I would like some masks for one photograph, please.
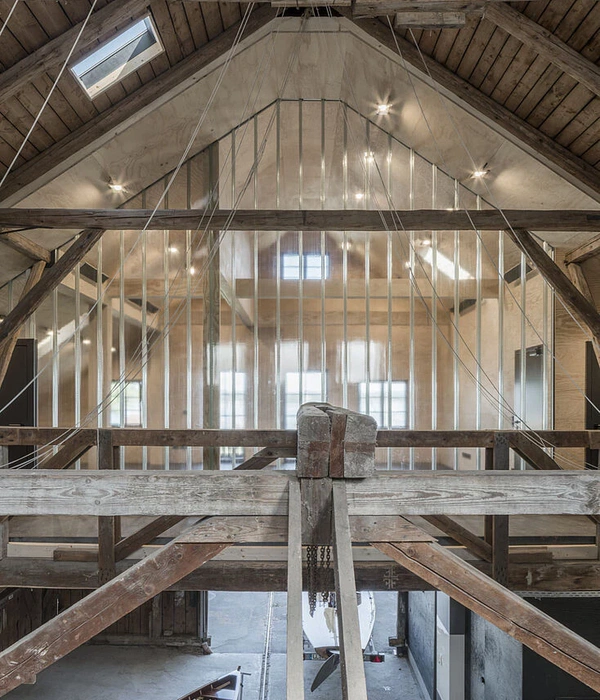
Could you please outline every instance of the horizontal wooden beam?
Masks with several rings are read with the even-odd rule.
[[[252,473],[219,472],[75,471],[70,472],[5,470],[0,473],[0,513],[8,515],[154,515],[226,515],[281,516],[287,513],[287,484],[295,475],[289,472]],[[352,480],[348,485],[349,515],[554,515],[600,515],[600,475],[595,471],[556,472],[507,471],[502,472],[443,471],[396,473],[381,472],[365,480]]]
[[[404,10],[396,13],[395,20],[395,27],[410,27],[414,29],[424,29],[429,30],[433,29],[456,28],[461,28],[465,26],[467,18],[465,12],[455,11],[416,11],[410,12]]]
[[[218,559],[209,562],[167,590],[286,591],[286,561],[231,561]],[[98,586],[97,563],[90,562],[82,563],[35,558],[19,558],[0,559],[0,587],[50,588],[57,589],[93,589]],[[552,563],[524,562],[509,565],[509,586],[512,590],[533,592],[600,591],[600,562],[593,560],[566,560]],[[354,567],[358,590],[432,590],[432,586],[408,571],[390,561],[355,561]],[[121,573],[135,565],[137,560],[126,560],[117,563],[117,573]],[[478,569],[487,574],[491,573],[491,566],[483,562],[472,562]],[[308,588],[307,572],[304,565],[304,590]]]
[[[28,227],[44,229],[63,229],[100,228],[111,230],[194,230],[210,217],[211,228],[218,229],[261,231],[380,231],[385,229],[439,231],[472,230],[503,230],[509,227],[530,229],[541,231],[600,232],[600,211],[592,210],[471,210],[458,210],[454,211],[430,209],[385,211],[354,210],[218,210],[209,214],[203,210],[161,210],[137,209],[52,209],[5,208],[0,210],[0,227]]]
[[[507,138],[562,177],[596,200],[600,200],[600,171],[545,134],[522,119],[433,58],[418,50],[412,42],[397,34],[393,36],[387,23],[378,19],[353,19],[357,26],[391,52],[396,54],[401,53],[403,61],[416,69],[424,80],[430,83],[435,83],[443,94],[481,119],[490,127]],[[380,12],[381,16],[390,12]],[[531,229],[535,227],[523,227]]]
[[[492,22],[532,49],[540,56],[552,63],[569,76],[589,89],[595,95],[600,96],[600,68],[573,49],[550,31],[525,15],[506,4],[489,4],[485,10],[485,18]]]
[[[552,431],[543,430],[534,432],[526,431],[464,430],[449,431],[408,430],[378,430],[376,446],[380,448],[397,447],[446,447],[450,448],[457,447],[485,448],[494,446],[494,435],[499,434],[505,435],[509,441],[513,435],[529,437],[555,447],[588,447],[594,449],[600,448],[600,430]],[[170,447],[193,446],[212,446],[267,447],[275,449],[295,449],[297,439],[295,430],[244,430],[210,429],[188,430],[165,429],[161,430],[149,429],[116,428],[112,430],[114,446],[165,446]],[[39,428],[26,428],[6,426],[0,428],[0,445],[44,445],[61,439],[73,427]],[[77,432],[83,438],[85,434],[89,440],[96,440],[97,429],[82,429]]]

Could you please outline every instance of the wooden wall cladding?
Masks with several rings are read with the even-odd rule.
[[[161,594],[124,617],[95,638],[91,643],[107,644],[199,646],[202,642],[199,633],[201,626],[201,592],[179,591],[169,591]],[[83,598],[89,590],[22,589],[5,590],[0,598],[0,651],[5,649],[38,627]]]

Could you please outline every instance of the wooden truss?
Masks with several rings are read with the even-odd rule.
[[[302,552],[305,545],[332,545],[334,553],[333,586],[337,592],[344,699],[365,700],[367,696],[358,627],[356,590],[371,587],[374,577],[405,578],[389,588],[440,589],[594,689],[600,691],[600,650],[512,593],[507,586],[523,585],[533,575],[531,565],[524,574],[510,562],[509,514],[561,514],[600,515],[600,479],[596,472],[552,470],[536,450],[526,454],[535,471],[509,471],[509,449],[524,453],[522,440],[534,437],[523,431],[482,431],[448,432],[378,431],[372,418],[324,404],[307,404],[299,410],[298,431],[224,431],[81,430],[51,460],[54,467],[66,466],[93,445],[98,449],[99,471],[7,470],[0,474],[0,512],[10,515],[86,514],[99,517],[99,536],[93,562],[56,560],[50,564],[72,570],[61,585],[73,585],[78,566],[97,571],[92,593],[0,654],[0,694],[4,695],[21,684],[34,682],[37,674],[147,600],[170,587],[218,588],[228,564],[215,559],[228,548],[248,544],[286,547],[284,561],[244,569],[237,586],[288,590],[288,700],[303,698],[301,597],[306,575]],[[112,470],[121,445],[262,446],[259,454],[232,472],[147,472]],[[486,448],[485,472],[375,472],[376,446],[473,446]],[[123,556],[150,542],[157,535],[187,516],[206,516],[140,561],[123,560]],[[6,557],[0,563],[0,586],[19,571],[20,579],[9,585],[46,585],[31,560]],[[422,514],[480,560],[474,565],[438,544],[433,536],[406,518]],[[43,444],[60,433],[55,429],[0,429],[0,444]],[[544,433],[542,437],[559,446],[597,446],[600,433],[583,431],[576,433]],[[157,519],[128,538],[119,538],[119,517],[128,514],[156,515]],[[486,537],[483,541],[453,519],[463,513],[487,515]],[[382,563],[353,563],[353,548],[368,543],[387,556]],[[255,472],[278,456],[297,455],[297,472]],[[598,562],[587,565],[587,586],[599,589]]]

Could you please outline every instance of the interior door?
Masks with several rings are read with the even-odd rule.
[[[525,368],[524,407],[522,392],[522,375],[521,350],[515,351],[515,366],[514,405],[513,427],[517,429],[529,429],[536,430],[543,429],[544,409],[543,372],[544,354],[542,344],[526,348],[525,355]],[[526,468],[526,463],[515,455],[515,468],[519,469]]]

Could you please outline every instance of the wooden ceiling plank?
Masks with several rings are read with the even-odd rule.
[[[128,120],[134,118],[140,118],[151,105],[160,99],[165,99],[170,92],[178,90],[200,70],[222,56],[230,47],[237,33],[237,27],[232,27],[217,38],[156,79],[147,84],[115,106],[96,117],[75,132],[35,159],[31,160],[25,167],[11,174],[5,183],[0,194],[5,197],[15,194],[25,185],[35,181],[44,173],[64,163],[75,154],[79,154],[105,135],[112,133]],[[263,7],[253,12],[246,26],[246,37],[262,27],[275,17],[275,11],[268,7]]]
[[[50,104],[71,132],[82,125],[83,121],[66,97],[62,89],[64,85],[55,89],[51,98]],[[53,83],[47,73],[32,81],[32,83],[42,96],[46,97],[51,89]]]
[[[42,260],[49,264],[51,261],[51,255],[49,251],[30,239],[18,233],[2,233],[0,230],[0,241],[14,250],[34,260]]]
[[[183,56],[189,56],[195,49],[195,45],[185,11],[181,3],[169,3],[168,7],[175,32],[176,37],[179,43]]]
[[[208,40],[200,3],[184,3],[183,6],[194,42],[195,48],[198,49],[205,44]]]
[[[217,229],[228,225],[232,230],[281,231],[342,231],[379,231],[385,228],[395,229],[399,220],[407,230],[423,231],[484,230],[498,231],[506,228],[508,224],[514,228],[527,228],[539,231],[558,231],[589,232],[600,231],[600,210],[485,210],[454,211],[429,209],[384,211],[368,210],[239,210],[232,213],[229,209],[211,212],[211,222]],[[135,209],[88,209],[26,208],[0,208],[0,236],[2,228],[78,229],[99,227],[108,230],[165,230],[180,230],[195,229],[205,215],[204,210],[173,209],[169,210]]]
[[[489,72],[501,54],[503,48],[509,39],[509,35],[505,31],[494,26],[493,32],[487,45],[477,61],[473,71],[469,78],[470,85],[480,88]]]
[[[48,42],[0,74],[0,103],[4,103],[7,98],[15,94],[34,78],[44,73],[50,68],[60,65],[66,58],[82,26],[76,25],[60,36]],[[119,2],[112,1],[108,6],[92,14],[79,42],[79,49],[82,49],[111,30],[120,23],[143,11],[148,4],[148,0],[126,0]]]
[[[456,70],[457,75],[466,80],[470,78],[486,48],[494,32],[494,25],[483,18],[479,23],[469,44],[460,60]]]
[[[173,23],[166,0],[153,0],[151,5],[152,13],[155,22],[164,47],[171,66],[173,66],[182,60],[183,55]]]
[[[587,152],[599,142],[598,135],[600,132],[600,113],[597,118],[583,131],[573,141],[569,141],[567,135],[565,134],[563,146],[568,141],[568,146],[571,151],[577,155],[583,158]],[[594,104],[589,110],[595,115],[597,111],[600,112],[600,105],[595,99]]]
[[[51,292],[64,278],[84,257],[100,238],[104,231],[100,229],[89,229],[82,232],[77,239],[55,265],[50,268],[41,280],[22,297],[14,308],[8,314],[0,325],[0,341],[10,337],[31,315]]]
[[[465,27],[459,31],[445,60],[445,65],[451,70],[456,72],[459,64],[475,34],[479,25],[479,22],[469,21]]]
[[[224,29],[218,4],[211,2],[202,2],[201,6],[205,27],[209,40],[212,40],[218,36]]]
[[[598,199],[600,194],[600,173],[584,161],[576,157],[569,151],[498,104],[437,62],[430,58],[424,57],[425,63],[432,78],[448,96],[467,105],[490,125],[516,141],[529,152],[590,196]],[[385,24],[377,20],[355,20],[357,25],[391,51],[397,52],[394,40]],[[419,71],[424,71],[423,60],[413,46],[401,38],[396,37],[405,60]]]
[[[598,128],[598,121],[600,118],[600,98],[593,98],[567,124],[555,137],[555,140],[568,148],[577,155],[581,155],[594,143],[598,140],[598,136],[600,132]]]
[[[222,22],[225,29],[231,26],[240,20],[242,16],[240,9],[240,4],[238,3],[220,2],[219,6]]]
[[[510,68],[521,46],[521,42],[510,36],[504,44],[497,57],[479,88],[484,92],[489,95],[493,93],[502,77],[506,75]]]
[[[480,616],[593,689],[600,690],[600,649],[573,632],[497,582],[478,571],[456,555],[434,543],[380,543],[373,545],[379,550]]]
[[[20,147],[24,137],[26,136],[33,123],[35,118],[15,96],[8,99],[2,106],[3,112],[21,135],[18,141],[18,147]],[[55,142],[43,126],[39,121],[36,127],[29,136],[28,142],[38,150],[42,151],[48,148]]]
[[[64,123],[54,109],[53,105],[50,101],[41,113],[45,98],[33,84],[26,89],[21,90],[17,96],[22,105],[33,115],[39,115],[38,124],[35,128],[42,127],[55,142],[67,136],[71,131]]]
[[[585,87],[577,83],[567,76],[562,75],[552,91],[552,97],[547,96],[541,106],[546,115],[539,125],[539,129],[555,140],[560,143],[557,137],[568,125],[573,123],[576,115],[594,99],[594,95]],[[544,115],[537,110],[532,116],[535,122]]]
[[[537,52],[587,88],[594,94],[600,95],[600,68],[595,65],[538,23],[534,22],[505,3],[490,3],[486,9],[486,17],[524,44],[533,46]]]

